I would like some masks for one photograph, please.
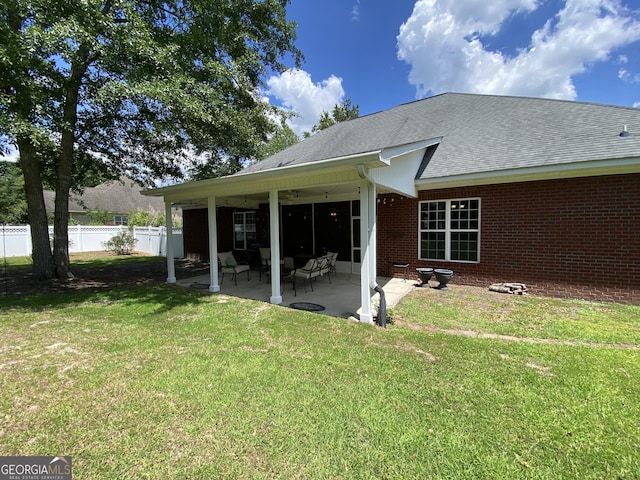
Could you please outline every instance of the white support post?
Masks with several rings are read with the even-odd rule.
[[[373,323],[373,318],[371,300],[370,278],[371,260],[370,261],[371,250],[369,229],[370,223],[369,218],[371,214],[370,209],[369,195],[370,185],[367,180],[362,180],[360,188],[360,193],[361,239],[361,272],[360,276],[361,288],[361,302],[360,321],[366,323]]]
[[[270,235],[271,257],[271,279],[272,291],[270,299],[270,303],[275,304],[282,304],[282,299],[280,277],[280,249],[279,226],[279,214],[278,191],[273,189],[269,194],[270,220]]]
[[[217,262],[218,257],[217,232],[216,197],[208,197],[208,217],[209,241],[210,273],[210,282],[209,291],[213,293],[220,291],[220,286],[219,284]]]
[[[377,189],[375,184],[369,184],[369,220],[370,240],[369,245],[371,248],[369,249],[370,269],[370,285],[376,285],[377,281],[377,204],[376,206]]]
[[[170,201],[165,201],[166,228],[167,262],[167,270],[168,272],[167,283],[176,283],[175,264],[174,256],[173,239],[172,230],[173,232],[172,219],[172,210]]]

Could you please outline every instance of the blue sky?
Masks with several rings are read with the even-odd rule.
[[[298,23],[298,46],[307,58],[301,69],[269,77],[266,94],[272,103],[300,113],[290,124],[297,133],[310,130],[322,112],[349,98],[360,107],[361,116],[446,91],[554,98],[640,107],[640,2],[636,0],[437,0],[348,0],[292,0],[288,8],[288,18]]]

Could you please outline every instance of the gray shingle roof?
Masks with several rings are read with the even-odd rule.
[[[253,172],[342,157],[440,137],[442,140],[433,157],[421,175],[422,179],[435,178],[516,168],[550,166],[607,159],[640,157],[640,109],[569,101],[518,97],[448,93],[401,105],[391,109],[337,124],[263,161],[248,167],[243,173]],[[618,136],[626,123],[632,136],[624,138]]]
[[[72,192],[70,193],[69,212],[98,211],[107,211],[120,214],[125,214],[139,210],[154,210],[158,212],[164,212],[164,201],[160,198],[144,196],[140,193],[142,189],[138,184],[127,178],[123,177],[118,181],[114,181],[101,184],[95,187],[87,187],[80,196]],[[54,211],[54,191],[45,191],[45,203],[47,210]]]

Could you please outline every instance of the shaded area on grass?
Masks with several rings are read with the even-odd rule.
[[[106,252],[89,252],[82,254],[70,254],[71,270],[75,278],[69,281],[61,282],[57,280],[38,282],[33,280],[31,270],[30,259],[25,257],[13,258],[7,267],[6,272],[0,279],[0,295],[9,296],[19,296],[52,293],[62,293],[87,291],[94,292],[112,288],[147,285],[153,283],[162,283],[166,281],[167,273],[166,258],[139,254],[119,256]],[[176,274],[185,277],[198,275],[208,272],[209,264],[185,259],[175,259]]]

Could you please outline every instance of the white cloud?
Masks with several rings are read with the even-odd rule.
[[[352,8],[351,15],[351,19],[356,22],[360,20],[360,0],[356,0],[356,1]]]
[[[289,126],[293,129],[296,134],[300,135],[305,131],[309,131],[319,120],[322,111],[332,111],[335,105],[342,103],[345,92],[342,86],[342,79],[333,75],[319,83],[313,83],[310,74],[303,70],[288,70],[281,74],[270,77],[267,82],[269,89],[266,93],[279,99],[286,110],[297,112],[297,116],[288,121]]]
[[[631,73],[627,70],[623,68],[620,68],[618,72],[618,78],[627,83],[633,83],[631,84],[640,83],[640,74],[633,74]]]
[[[412,15],[401,27],[398,37],[398,58],[411,65],[409,80],[416,88],[417,97],[449,91],[575,99],[577,94],[571,77],[587,70],[589,65],[607,59],[614,49],[640,40],[640,23],[615,0],[566,0],[562,9],[541,28],[533,33],[529,44],[510,57],[499,51],[489,51],[479,37],[497,34],[505,21],[517,14],[526,14],[536,9],[541,0],[493,0],[489,3],[472,0],[418,0],[415,5]]]
[[[640,100],[639,102],[635,102],[633,105],[634,108],[640,108]]]

